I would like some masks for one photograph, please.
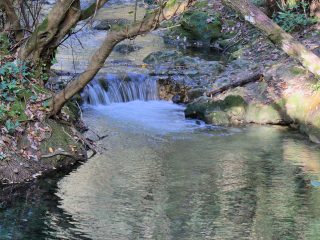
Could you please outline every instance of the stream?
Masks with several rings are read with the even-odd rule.
[[[109,135],[98,143],[98,147],[105,150],[65,176],[42,180],[36,187],[35,191],[15,201],[0,212],[0,239],[191,239],[318,239],[320,232],[320,150],[298,133],[282,127],[260,126],[251,126],[239,128],[208,126],[198,121],[185,119],[183,113],[184,107],[157,99],[156,90],[157,85],[149,81],[139,81],[144,78],[135,76],[131,83],[121,85],[109,76],[106,80],[118,87],[102,96],[96,81],[86,88],[83,95],[85,101],[83,117],[90,128],[101,135]]]
[[[147,75],[146,69],[130,67],[134,64],[141,65],[147,54],[166,48],[162,38],[152,33],[134,40],[142,48],[135,52],[126,54],[125,59],[131,61],[123,61],[124,56],[114,52],[97,78],[85,88],[81,95],[84,101],[82,114],[85,122],[95,133],[106,137],[96,143],[101,152],[69,173],[44,179],[6,206],[0,206],[0,239],[24,239],[28,240],[49,239],[99,240],[148,239],[196,240],[205,239],[229,240],[238,239],[264,239],[271,240],[320,239],[320,152],[318,146],[309,142],[303,135],[284,127],[264,126],[229,127],[209,126],[200,121],[184,118],[184,106],[160,100],[158,94],[158,85],[155,79]],[[55,66],[56,70],[80,72],[85,69],[88,59],[106,34],[92,30],[92,34],[83,38],[84,49],[74,46],[58,52],[59,61]],[[210,57],[208,53],[186,51],[185,54]],[[103,9],[108,13],[118,13],[112,9]],[[125,80],[119,76],[125,72]],[[125,14],[118,12],[121,19]],[[133,44],[132,40],[125,43]]]

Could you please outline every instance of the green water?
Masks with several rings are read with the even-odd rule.
[[[320,239],[320,187],[316,187],[320,179],[320,152],[317,146],[310,143],[302,136],[285,128],[256,126],[241,128],[209,128],[186,125],[177,132],[168,131],[170,123],[160,122],[156,124],[162,131],[155,131],[152,127],[107,115],[101,114],[104,110],[85,110],[85,117],[87,124],[101,134],[109,135],[97,145],[106,150],[61,179],[45,180],[1,210],[0,217],[0,239],[193,239]],[[171,113],[180,115],[179,109],[170,109]],[[169,121],[181,124],[171,117]]]

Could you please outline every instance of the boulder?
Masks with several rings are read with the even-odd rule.
[[[205,42],[207,43],[217,39],[221,36],[221,28],[222,30],[220,19],[216,16],[211,16],[207,13],[203,11],[195,10],[197,11],[189,11],[184,14],[183,15],[181,21],[181,27],[184,31],[188,33],[186,37],[192,38],[190,39]]]
[[[114,51],[119,53],[122,54],[128,54],[141,49],[143,47],[139,46],[130,44],[119,44],[115,46]]]

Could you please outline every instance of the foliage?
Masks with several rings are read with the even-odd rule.
[[[25,64],[23,64],[20,62],[10,60],[12,61],[2,61],[0,67],[0,123],[6,123],[5,125],[10,133],[13,133],[12,128],[18,127],[18,124],[12,124],[11,119],[15,122],[19,120],[20,116],[24,116],[24,109],[18,106],[22,104],[17,104],[17,100],[23,98],[28,91],[31,96],[29,88],[30,82],[27,77],[29,74],[28,69]]]
[[[35,115],[28,105],[30,103],[34,105],[39,101],[41,107],[37,106],[39,111],[46,110],[49,106],[48,102],[46,102],[48,91],[38,85],[38,81],[34,78],[36,74],[23,63],[11,58],[7,59],[3,59],[0,63],[0,125],[3,125],[10,134],[14,134],[14,129],[20,128],[19,122],[28,120],[30,117]]]
[[[3,34],[0,34],[0,58],[2,55],[6,55],[9,54],[10,41],[9,40],[7,36]]]
[[[279,12],[275,13],[273,17],[276,23],[280,25],[284,30],[288,32],[292,32],[300,29],[305,26],[307,26],[313,24],[317,22],[315,19],[308,16],[307,11],[309,4],[305,2],[299,2],[298,4],[292,5],[279,6],[280,10]]]
[[[318,79],[318,81],[314,84],[311,86],[312,90],[317,92],[320,91],[320,79]]]

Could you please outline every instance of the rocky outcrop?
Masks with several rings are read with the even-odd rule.
[[[161,99],[171,100],[174,96],[174,102],[179,103],[187,103],[203,95],[206,90],[206,88],[214,79],[217,76],[224,70],[224,65],[217,61],[207,61],[198,57],[185,56],[181,52],[175,51],[160,51],[151,54],[144,59],[144,62],[148,64],[150,71],[150,75],[154,76],[158,79],[160,96]]]
[[[216,125],[241,125],[249,123],[265,124],[269,124],[280,125],[288,123],[283,117],[276,105],[267,105],[250,103],[244,100],[244,98],[238,95],[227,95],[224,99],[218,100],[214,100],[210,98],[206,97],[202,97],[191,103],[187,105],[185,112],[186,117],[200,119],[208,123]]]
[[[204,10],[197,8],[197,9],[189,11],[182,15],[178,21],[166,23],[167,27],[170,29],[165,35],[165,41],[169,43],[181,43],[184,45],[209,45],[219,38],[221,35],[222,25],[218,14],[211,14]],[[171,25],[173,26],[171,29]]]

